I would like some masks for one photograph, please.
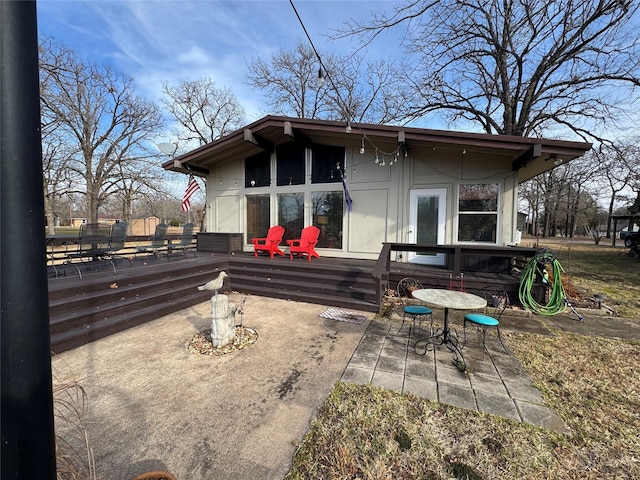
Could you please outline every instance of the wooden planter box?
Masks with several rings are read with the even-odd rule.
[[[197,250],[201,252],[212,253],[224,253],[229,254],[242,251],[243,247],[243,233],[238,233],[203,232],[197,234]]]

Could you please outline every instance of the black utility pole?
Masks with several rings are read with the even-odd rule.
[[[6,480],[55,479],[56,475],[48,305],[40,119],[36,1],[0,0],[0,322],[1,426],[1,479]]]

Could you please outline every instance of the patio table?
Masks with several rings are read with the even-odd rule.
[[[462,371],[466,371],[466,365],[462,351],[458,344],[457,337],[452,336],[449,325],[449,309],[464,310],[474,310],[484,308],[487,303],[485,299],[476,295],[464,292],[442,289],[419,289],[412,292],[413,297],[430,305],[444,308],[444,324],[442,330],[416,341],[414,348],[418,354],[418,345],[424,342],[425,346],[422,356],[426,354],[429,344],[434,345],[445,345],[453,354],[453,360],[456,367]]]

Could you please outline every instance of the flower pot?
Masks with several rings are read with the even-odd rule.
[[[151,471],[138,475],[131,480],[177,480],[175,476],[169,472],[165,471]]]

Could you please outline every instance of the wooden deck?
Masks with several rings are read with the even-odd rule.
[[[315,303],[347,309],[376,312],[381,308],[377,292],[377,282],[372,275],[377,261],[323,257],[310,261],[299,259],[289,260],[288,256],[271,259],[263,255],[256,257],[249,253],[225,254],[196,252],[196,255],[173,255],[168,259],[163,256],[138,257],[130,263],[123,259],[117,260],[117,273],[110,268],[84,270],[80,280],[74,268],[62,269],[65,274],[56,278],[51,270],[49,281],[49,303],[51,342],[53,352],[60,352],[183,309],[207,300],[210,296],[209,292],[197,290],[197,286],[215,278],[220,270],[225,270],[229,275],[223,290],[233,290],[243,293]],[[426,287],[448,288],[452,271],[419,265],[391,262],[386,286],[392,289],[403,276],[417,277]],[[474,292],[488,285],[502,284],[515,299],[520,277],[514,274],[470,273],[464,274],[465,290]]]

